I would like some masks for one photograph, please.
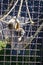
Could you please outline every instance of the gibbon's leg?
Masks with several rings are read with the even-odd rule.
[[[21,41],[23,36],[24,36],[25,32],[23,28],[19,28],[18,31],[21,31],[21,35],[18,39],[18,41]]]

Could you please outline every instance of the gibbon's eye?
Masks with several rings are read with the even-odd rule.
[[[8,26],[9,29],[13,29],[13,24],[11,23],[9,23]]]

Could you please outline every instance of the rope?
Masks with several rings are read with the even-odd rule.
[[[30,37],[30,41],[28,37],[28,39],[26,43],[27,43],[26,46],[23,48],[26,48],[29,44],[28,43],[31,43],[34,38],[36,37],[39,32],[43,27],[43,22],[37,30],[35,34],[33,35],[35,36]]]
[[[21,10],[23,2],[23,0],[21,0],[21,1],[18,13],[17,17],[21,16],[20,15]]]
[[[27,0],[25,0],[26,4],[27,11],[29,16],[30,22],[31,23],[33,24],[34,23],[31,18],[30,13],[28,6],[28,4]]]
[[[6,15],[4,15],[4,17],[0,19],[0,21],[4,22],[3,21],[3,19],[5,19],[15,7],[18,2],[18,0],[17,0],[15,4],[14,5]],[[5,23],[6,23],[6,22],[5,21]]]
[[[12,6],[14,0],[12,0],[10,4],[12,5],[10,5],[9,5],[7,9],[6,10],[10,9],[11,6]],[[8,11],[3,14],[4,16]]]

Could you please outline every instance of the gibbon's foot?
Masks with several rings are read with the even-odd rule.
[[[22,39],[22,37],[18,38],[18,39],[19,43]]]
[[[18,40],[20,42],[24,40],[24,37],[19,37]]]

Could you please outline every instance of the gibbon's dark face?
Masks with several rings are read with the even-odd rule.
[[[9,23],[8,26],[9,29],[13,29],[13,23]]]

